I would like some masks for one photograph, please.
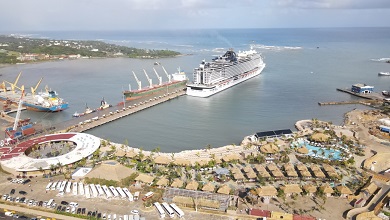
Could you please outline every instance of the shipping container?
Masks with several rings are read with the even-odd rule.
[[[35,129],[31,127],[32,128],[28,128],[24,130],[22,130],[22,132],[23,136],[27,136],[35,133]]]

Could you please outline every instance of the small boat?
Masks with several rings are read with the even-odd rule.
[[[378,76],[390,76],[390,72],[380,72],[379,71]]]
[[[155,62],[154,65],[160,65],[162,63],[158,62]]]
[[[109,104],[104,100],[104,96],[101,102],[101,105],[98,109],[98,110],[102,110],[113,106]]]
[[[385,96],[390,96],[390,92],[385,90],[381,92],[383,93],[382,94]]]
[[[77,111],[71,116],[76,117],[80,117],[81,116]]]

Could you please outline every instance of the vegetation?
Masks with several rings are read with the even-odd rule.
[[[21,54],[36,54],[40,55],[33,60],[35,61],[40,60],[57,59],[61,57],[72,55],[79,55],[83,57],[114,57],[121,56],[133,58],[161,58],[178,56],[180,53],[175,51],[167,50],[140,49],[132,47],[121,46],[113,44],[110,44],[99,41],[87,41],[65,40],[39,39],[19,37],[0,35],[0,63],[14,64],[22,61],[24,62],[29,60],[18,60],[17,57]]]
[[[116,187],[119,186],[119,182],[113,180],[109,180],[98,178],[93,178],[85,177],[85,183],[88,184],[98,184],[103,185],[112,186]]]

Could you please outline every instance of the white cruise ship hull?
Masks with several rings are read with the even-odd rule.
[[[211,86],[206,86],[190,84],[187,87],[186,94],[190,96],[206,98],[233,86],[252,78],[256,76],[261,74],[261,73],[265,67],[265,63],[262,63],[258,68],[248,73],[244,73],[239,75],[237,75],[237,79],[235,80],[232,78],[225,81],[220,82]]]

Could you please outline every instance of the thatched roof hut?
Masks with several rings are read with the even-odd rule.
[[[164,177],[163,177],[157,181],[156,184],[158,186],[168,186],[169,180]]]
[[[126,154],[126,152],[121,149],[120,149],[115,152],[115,156],[120,157],[124,157]]]
[[[215,188],[215,186],[210,182],[209,182],[203,186],[202,191],[210,192],[214,192]]]
[[[297,163],[297,168],[302,177],[308,177],[306,178],[312,177],[312,176],[307,167],[307,166],[301,163],[299,163],[298,165]]]
[[[186,189],[189,190],[197,190],[197,189],[199,185],[199,183],[195,181],[192,181],[186,185]]]
[[[338,175],[335,169],[335,168],[328,164],[323,164],[323,167],[326,172],[328,175],[328,176],[333,177],[337,177]]]
[[[210,159],[203,159],[199,161],[196,161],[199,165],[203,167],[204,166],[206,166],[210,163],[208,162],[212,160]]]
[[[257,178],[257,175],[256,174],[253,170],[250,172],[245,173],[245,174],[248,178],[249,179],[253,179]]]
[[[244,172],[248,173],[249,172],[253,172],[253,170],[251,166],[245,166],[243,170],[244,170]]]
[[[139,181],[144,183],[151,184],[153,182],[154,178],[155,177],[146,174],[140,173],[138,177],[135,178],[136,181]]]
[[[288,177],[298,177],[298,176],[297,172],[296,172],[293,164],[289,163],[284,165],[284,169],[286,172]]]
[[[279,169],[276,165],[275,163],[269,163],[267,166],[267,168],[271,171],[275,170],[279,170]]]
[[[267,171],[263,166],[259,164],[255,164],[255,168],[256,170],[260,175],[261,176],[267,178],[271,177],[270,176],[270,175]]]
[[[336,187],[336,189],[339,193],[340,191],[340,194],[348,195],[352,195],[353,193],[349,188],[343,185],[340,185]]]
[[[160,155],[161,156],[158,156],[153,159],[156,164],[167,165],[172,161],[168,158],[168,157]]]
[[[308,154],[309,152],[309,150],[304,146],[300,146],[302,147],[296,148],[296,152],[300,154]]]
[[[372,212],[365,212],[361,213],[356,216],[356,220],[382,220],[382,218],[378,217],[375,213],[375,211],[370,211]]]
[[[331,187],[327,184],[324,185],[319,188],[324,192],[324,193],[329,194],[333,193],[335,191],[331,188],[333,187]]]
[[[298,184],[287,184],[283,186],[281,186],[281,188],[284,192],[286,194],[298,194],[302,192],[302,190]]]
[[[270,143],[263,145],[260,147],[260,151],[263,153],[268,154],[274,154],[278,152],[279,152],[279,148],[275,145],[273,143]]]
[[[223,161],[228,162],[236,160],[240,160],[240,156],[236,154],[231,154],[224,156],[222,159]]]
[[[312,164],[310,167],[314,174],[317,178],[324,178],[326,177],[324,173],[322,171],[320,167],[316,164]]]
[[[176,188],[181,188],[183,186],[184,182],[180,179],[177,178],[176,180],[175,178],[171,185],[171,187]]]
[[[277,191],[275,187],[271,185],[266,185],[268,186],[262,186],[256,189],[256,191],[258,195],[258,196],[265,197],[272,197],[277,195]]]
[[[319,132],[317,133],[313,133],[315,134],[311,135],[310,139],[317,142],[326,142],[330,137],[330,135]]]
[[[244,180],[245,178],[243,174],[242,174],[240,170],[239,172],[233,173],[233,176],[235,180]]]
[[[125,153],[127,154],[125,156],[128,158],[134,158],[139,154],[137,153],[136,153],[132,150]]]
[[[115,161],[103,161],[101,165],[97,165],[93,170],[86,175],[86,177],[93,178],[103,178],[109,180],[119,181],[129,176],[133,173],[136,172],[132,169],[127,167],[120,164],[119,162]]]
[[[190,166],[191,164],[191,162],[189,160],[181,158],[177,158],[172,162],[176,165],[181,166]]]
[[[317,191],[317,187],[315,185],[309,184],[307,184],[302,187],[304,191],[310,194],[312,194],[316,192]]]
[[[217,191],[217,193],[228,195],[230,194],[230,192],[231,188],[229,186],[225,185],[221,186]]]

